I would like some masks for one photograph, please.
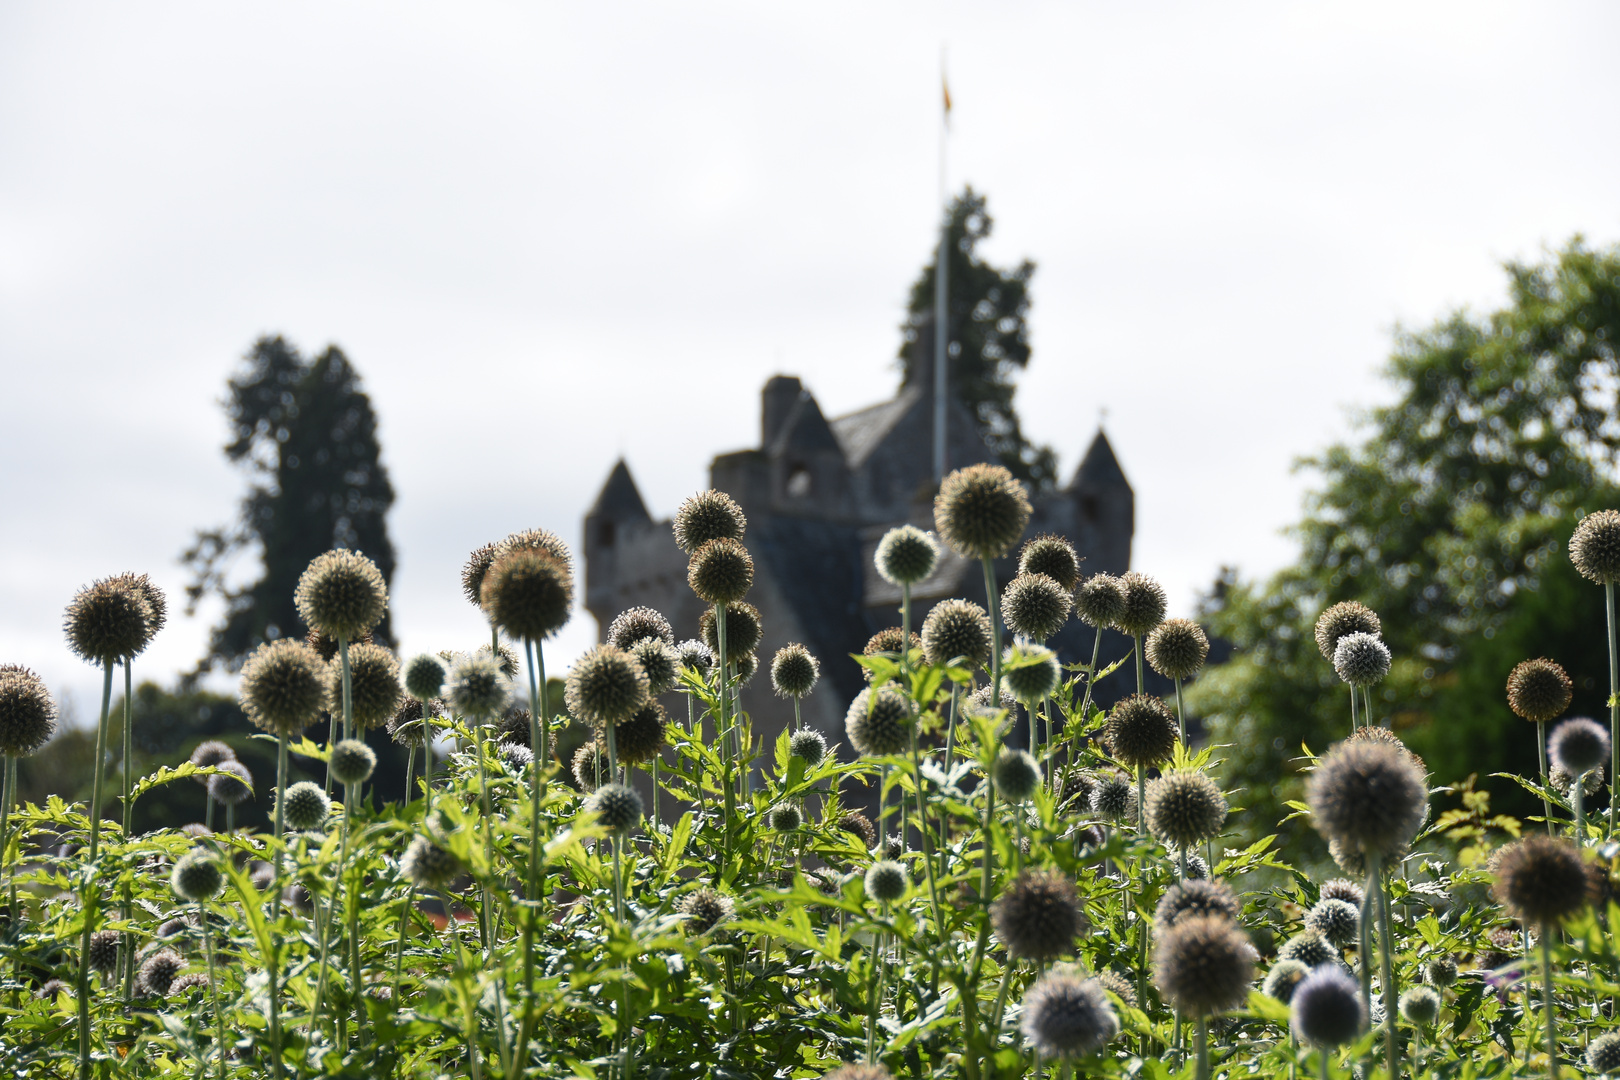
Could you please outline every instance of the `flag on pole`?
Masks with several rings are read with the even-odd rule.
[[[942,83],[943,99],[944,119],[948,125],[952,108],[952,100],[947,79],[942,71]]]

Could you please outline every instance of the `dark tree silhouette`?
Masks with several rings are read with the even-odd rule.
[[[234,671],[260,642],[307,632],[296,613],[292,596],[299,576],[314,557],[332,548],[351,548],[367,554],[390,581],[396,560],[384,519],[395,495],[380,459],[376,415],[354,367],[340,349],[332,345],[311,362],[279,336],[260,338],[246,357],[247,370],[231,380],[225,406],[234,438],[224,447],[228,458],[249,473],[250,483],[237,526],[201,532],[182,560],[193,569],[193,581],[187,588],[189,614],[206,595],[219,594],[226,602],[226,620],[212,631],[209,650],[191,677],[220,665]],[[243,549],[257,544],[261,550],[264,572],[256,582],[234,589],[225,579],[233,557]],[[387,618],[373,634],[380,643],[392,644]]]
[[[991,266],[976,254],[976,246],[991,235],[993,224],[985,198],[968,187],[952,201],[947,211],[948,239],[949,382],[961,400],[978,418],[984,443],[1008,470],[1037,488],[1055,486],[1057,458],[1052,448],[1033,444],[1024,436],[1013,401],[1016,373],[1027,366],[1031,355],[1026,319],[1030,306],[1028,286],[1036,265],[1027,259],[1008,271]],[[918,374],[913,369],[915,345],[933,317],[937,250],[912,287],[899,357],[905,386]],[[921,359],[932,365],[932,355]]]

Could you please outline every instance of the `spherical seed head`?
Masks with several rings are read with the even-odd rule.
[[[367,643],[349,646],[349,659],[352,718],[357,728],[364,730],[384,724],[397,710],[402,696],[398,663],[391,651],[382,646]],[[327,695],[333,711],[340,714],[343,698],[341,656],[328,663],[327,680]]]
[[[1078,586],[1075,596],[1075,614],[1089,625],[1099,628],[1114,627],[1125,612],[1125,592],[1122,580],[1106,573],[1099,573],[1088,578]]]
[[[110,972],[116,967],[117,956],[121,935],[119,931],[106,930],[94,932],[91,937],[88,955],[89,966],[95,971]]]
[[[527,746],[516,743],[501,742],[497,745],[496,750],[504,767],[511,773],[517,775],[534,763],[534,752]]]
[[[992,765],[992,777],[998,793],[1010,803],[1021,803],[1032,797],[1041,784],[1041,769],[1033,756],[1022,750],[1003,748]]]
[[[869,657],[883,655],[898,657],[908,644],[901,627],[888,627],[879,631],[871,637],[863,648],[863,655]],[[909,648],[918,649],[922,647],[921,637],[913,631],[909,640]],[[868,682],[872,681],[872,671],[862,666],[863,677]]]
[[[824,1074],[821,1080],[894,1080],[892,1074],[883,1066],[872,1064],[856,1063],[842,1065]]]
[[[331,810],[331,803],[321,787],[309,781],[300,781],[288,787],[283,796],[284,828],[298,832],[306,832],[324,829]]]
[[[662,705],[655,700],[651,700],[627,720],[614,727],[615,751],[618,760],[622,765],[633,766],[650,761],[657,757],[666,744],[667,715]]]
[[[1351,743],[1369,741],[1384,743],[1396,748],[1409,760],[1420,775],[1427,775],[1426,765],[1421,757],[1410,750],[1394,731],[1377,724],[1371,724],[1356,728],[1346,739]]]
[[[782,803],[772,808],[769,820],[772,829],[779,832],[795,832],[801,827],[803,820],[802,814],[798,807],[790,803]]]
[[[60,979],[52,979],[44,983],[35,994],[36,999],[53,1001],[60,995],[65,993],[72,997],[75,989],[67,983]]]
[[[1062,680],[1062,667],[1055,653],[1044,646],[1031,644],[1017,644],[1006,650],[1003,660],[1003,694],[1027,705],[1043,700],[1057,690]]]
[[[1545,722],[1555,718],[1567,708],[1572,698],[1572,681],[1562,666],[1551,660],[1540,658],[1523,661],[1517,665],[1510,674],[1507,684],[1507,697],[1510,708],[1516,715],[1533,722]]]
[[[52,738],[56,730],[57,708],[44,682],[30,669],[9,665],[0,669],[0,753],[16,757],[31,755]]]
[[[1090,923],[1073,882],[1061,873],[1044,870],[1026,870],[996,899],[991,908],[992,925],[998,938],[1015,959],[1049,960],[1073,951],[1076,939],[1090,930]]]
[[[212,768],[229,761],[236,761],[236,756],[233,749],[223,741],[209,739],[199,743],[188,759],[189,763],[201,768]],[[206,775],[194,776],[197,783],[205,787],[209,784],[210,777]]]
[[[1336,965],[1316,969],[1295,987],[1291,1000],[1290,1025],[1293,1032],[1302,1042],[1319,1047],[1337,1047],[1353,1041],[1360,1033],[1367,1021],[1358,985],[1353,977]]]
[[[1427,986],[1414,986],[1401,993],[1398,1004],[1400,1015],[1416,1026],[1425,1027],[1433,1023],[1438,1017],[1441,1005],[1440,995],[1432,988]]]
[[[565,697],[569,714],[599,730],[630,718],[647,703],[650,695],[650,682],[646,673],[631,655],[610,645],[599,645],[580,658],[569,672],[565,683]]]
[[[239,805],[253,796],[253,777],[248,768],[239,761],[232,759],[216,766],[222,771],[207,777],[207,795],[216,802],[228,806]]]
[[[1336,646],[1333,661],[1335,671],[1343,681],[1352,686],[1370,686],[1382,681],[1390,669],[1391,655],[1387,646],[1376,636],[1365,633],[1353,633],[1341,637]]]
[[[616,647],[627,650],[637,642],[649,637],[656,638],[673,647],[675,643],[673,629],[665,615],[650,607],[636,606],[622,612],[610,623],[606,637],[607,641]]]
[[[853,701],[846,715],[846,731],[855,750],[863,755],[876,756],[900,754],[909,750],[916,720],[910,701],[905,695],[886,685],[875,690],[863,690]]]
[[[298,613],[309,626],[335,638],[353,640],[371,631],[385,616],[388,601],[386,585],[380,571],[369,558],[353,550],[341,549],[328,552],[315,558],[301,576],[295,590],[294,599]]]
[[[1289,939],[1278,951],[1279,958],[1296,960],[1313,969],[1320,966],[1334,962],[1338,957],[1338,952],[1324,936],[1315,930],[1305,930]]]
[[[1427,791],[1422,774],[1407,755],[1392,745],[1371,741],[1346,742],[1338,744],[1322,759],[1308,781],[1306,793],[1314,825],[1322,835],[1352,853],[1385,857],[1394,855],[1408,846],[1421,826],[1427,811]]]
[[[616,783],[608,783],[598,788],[586,802],[585,809],[597,815],[597,822],[613,833],[621,835],[629,833],[641,820],[643,811],[642,801],[638,793],[628,786]]]
[[[1377,637],[1381,635],[1381,623],[1376,613],[1361,603],[1354,601],[1346,601],[1332,605],[1321,613],[1315,627],[1315,638],[1320,652],[1324,659],[1333,662],[1339,639],[1351,634],[1362,633]]]
[[[1211,916],[1220,917],[1235,921],[1240,913],[1241,905],[1230,887],[1225,882],[1191,879],[1173,884],[1165,893],[1155,910],[1154,921],[1157,931],[1161,932],[1185,918]]]
[[[1125,774],[1111,770],[1099,775],[1091,797],[1091,810],[1098,816],[1111,821],[1118,821],[1129,817],[1134,820],[1135,790],[1130,779]]]
[[[425,836],[418,836],[412,839],[400,861],[400,873],[419,889],[431,889],[440,888],[448,884],[463,871],[462,864],[454,855]]]
[[[688,917],[685,925],[689,932],[696,935],[704,934],[730,919],[734,912],[733,901],[710,888],[703,887],[685,895],[677,905],[677,910]]]
[[[146,574],[124,573],[116,577],[136,590],[146,599],[148,606],[147,642],[165,627],[167,618],[167,601],[165,593]]]
[[[776,653],[771,666],[771,674],[773,687],[777,695],[786,698],[801,699],[811,692],[819,678],[820,672],[819,662],[803,645],[794,643],[785,646]]]
[[[1071,593],[1053,579],[1043,574],[1025,574],[1015,577],[1005,588],[1001,598],[1001,611],[1005,625],[1014,632],[1038,641],[1045,641],[1059,632],[1068,621],[1072,607]]]
[[[762,639],[763,627],[759,610],[751,604],[740,601],[725,607],[726,651],[726,660],[734,664],[746,656],[751,655]],[[700,634],[712,656],[719,656],[717,622],[712,609],[702,613],[700,617]]]
[[[426,745],[428,732],[426,705],[422,701],[407,697],[386,723],[386,729],[395,743],[399,745],[419,749]]]
[[[1454,984],[1458,976],[1458,965],[1453,956],[1448,953],[1429,958],[1424,967],[1424,977],[1426,981],[1437,988],[1444,989]]]
[[[341,643],[337,638],[328,635],[319,630],[311,629],[305,637],[306,644],[318,654],[323,661],[329,663],[339,655]],[[369,633],[349,640],[350,646],[372,643],[372,637]]]
[[[1095,979],[1102,988],[1120,998],[1125,1005],[1132,1008],[1137,1007],[1139,1002],[1135,986],[1131,980],[1119,972],[1111,969],[1106,969],[1096,974]]]
[[[185,994],[194,989],[207,989],[210,984],[208,976],[204,973],[188,973],[175,980],[171,987],[169,996],[178,997]]]
[[[170,949],[163,949],[148,957],[139,969],[136,986],[139,996],[167,997],[177,975],[184,966],[184,960],[178,953]]]
[[[1136,571],[1129,571],[1120,578],[1123,600],[1121,613],[1115,620],[1114,626],[1123,633],[1133,636],[1145,636],[1164,619],[1167,606],[1167,597],[1164,589],[1156,579]]]
[[[482,582],[496,556],[497,546],[493,544],[486,544],[472,551],[462,570],[462,586],[464,594],[472,605],[482,606]]]
[[[869,899],[880,904],[893,903],[903,898],[909,885],[909,881],[904,867],[899,862],[887,859],[882,859],[873,863],[865,874],[865,892]]]
[[[1020,574],[1043,574],[1057,582],[1065,591],[1072,594],[1080,583],[1081,574],[1080,565],[1081,561],[1072,544],[1062,536],[1044,535],[1026,541],[1020,552],[1018,568]]]
[[[572,575],[572,556],[567,544],[553,532],[540,527],[511,533],[495,546],[495,562],[510,552],[526,549],[538,551],[547,554],[560,561]]]
[[[478,721],[487,721],[503,712],[511,703],[513,692],[510,680],[501,670],[500,665],[486,653],[458,656],[450,667],[443,690],[449,706],[461,716]]]
[[[632,645],[629,652],[648,677],[650,695],[654,696],[666,692],[674,686],[680,671],[679,660],[672,646],[656,638],[645,638]]]
[[[789,742],[789,755],[803,759],[809,767],[820,763],[827,753],[827,744],[820,732],[803,728],[791,736]]]
[[[1569,543],[1569,551],[1572,563],[1583,576],[1594,582],[1607,585],[1620,580],[1620,513],[1611,509],[1588,514],[1578,523]]]
[[[1205,881],[1212,880],[1209,864],[1199,855],[1188,853],[1186,857],[1186,879],[1190,881]],[[1173,861],[1179,862],[1179,853],[1172,852]]]
[[[1159,936],[1154,949],[1154,984],[1173,1006],[1192,1017],[1203,1017],[1242,1006],[1252,981],[1255,950],[1233,920],[1216,916],[1195,916],[1182,919]]]
[[[1004,466],[977,464],[952,472],[944,478],[934,504],[936,533],[958,554],[973,559],[996,558],[1006,553],[1021,537],[1031,516],[1031,506],[1024,488]]]
[[[605,748],[593,740],[581,746],[575,753],[570,766],[576,783],[582,791],[590,792],[596,790],[600,782],[611,779],[610,764]]]
[[[1611,747],[1608,730],[1592,720],[1585,718],[1575,718],[1560,724],[1552,733],[1548,741],[1548,752],[1552,762],[1571,776],[1578,776],[1599,768],[1609,759]]]
[[[1291,959],[1281,959],[1273,964],[1262,983],[1262,992],[1283,1004],[1289,1004],[1297,987],[1309,974],[1311,969],[1299,961]]]
[[[341,740],[332,747],[329,762],[333,778],[338,782],[346,785],[363,783],[371,777],[376,765],[376,755],[365,742],[355,739]]]
[[[938,563],[939,549],[937,541],[929,533],[908,524],[889,530],[881,539],[876,549],[874,561],[879,574],[887,581],[896,586],[911,585],[926,579]]]
[[[1516,917],[1529,924],[1556,926],[1586,907],[1589,899],[1587,870],[1579,850],[1567,841],[1541,835],[1531,835],[1503,849],[1496,863],[1494,892],[1497,899]]]
[[[677,655],[683,667],[691,669],[705,676],[714,664],[714,652],[704,643],[696,639],[689,639],[680,643],[676,649]]]
[[[1119,1032],[1119,1020],[1098,979],[1083,980],[1067,973],[1055,972],[1040,977],[1024,995],[1020,1028],[1030,1047],[1042,1058],[1074,1058],[1094,1053],[1108,1043]]]
[[[1104,730],[1104,737],[1114,758],[1121,763],[1133,768],[1140,766],[1157,766],[1171,757],[1178,739],[1176,719],[1161,699],[1149,695],[1134,694],[1118,702],[1111,711]]]
[[[677,510],[673,523],[674,538],[678,548],[689,555],[694,554],[707,543],[718,539],[741,540],[746,530],[746,519],[741,509],[728,494],[710,489],[687,498]]]
[[[971,668],[989,661],[992,649],[992,629],[987,615],[982,607],[969,601],[951,598],[936,604],[925,620],[922,628],[921,641],[926,661],[932,665],[942,665],[962,657]]]
[[[515,639],[542,640],[552,636],[568,622],[572,613],[574,586],[572,575],[565,562],[543,551],[525,547],[503,554],[492,564],[481,585],[481,604],[490,621]]]
[[[1180,618],[1172,618],[1164,621],[1149,633],[1144,644],[1144,655],[1150,666],[1161,675],[1173,679],[1188,679],[1201,669],[1207,659],[1210,646],[1203,628],[1193,621]]]
[[[301,642],[285,638],[259,646],[244,665],[239,690],[239,700],[250,722],[271,734],[292,736],[316,720],[320,712],[327,707],[327,674],[325,665],[313,650]]]
[[[863,849],[869,850],[875,846],[878,840],[875,826],[865,815],[855,811],[846,811],[834,822],[838,828],[855,836],[860,840]]]
[[[1146,823],[1155,837],[1168,846],[1182,848],[1192,847],[1218,835],[1224,826],[1228,811],[1228,804],[1218,785],[1202,772],[1195,770],[1180,770],[1163,775],[1147,786],[1144,806]]]
[[[146,648],[153,634],[153,614],[145,592],[131,581],[132,575],[126,574],[95,581],[78,592],[67,607],[64,628],[71,650],[85,660],[98,665],[113,659],[137,655]]]
[[[171,875],[171,888],[180,899],[190,902],[198,902],[213,898],[224,889],[224,877],[218,855],[204,848],[192,848],[176,862]]]
[[[1589,1071],[1599,1075],[1606,1075],[1620,1073],[1620,1033],[1609,1033],[1594,1038],[1587,1048],[1586,1061]]]
[[[1332,945],[1341,948],[1356,940],[1359,930],[1359,909],[1343,900],[1329,898],[1318,901],[1306,915],[1305,924],[1307,928],[1320,934]]]
[[[1344,901],[1359,911],[1364,901],[1364,894],[1361,885],[1347,879],[1339,878],[1324,882],[1319,891],[1319,900],[1333,899]]]

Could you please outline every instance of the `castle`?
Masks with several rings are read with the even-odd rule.
[[[802,705],[803,721],[849,752],[843,725],[848,704],[865,686],[860,667],[851,659],[877,630],[899,624],[900,591],[877,575],[872,558],[880,536],[902,522],[932,530],[932,388],[925,363],[920,377],[890,400],[829,420],[799,378],[777,374],[763,386],[760,446],[720,455],[711,462],[711,485],[737,500],[748,519],[745,542],[755,561],[755,585],[748,598],[760,611],[765,633],[757,653],[763,669],[743,690],[742,700],[767,751],[793,716],[792,703],[774,696],[768,669],[776,650],[792,641],[805,645],[822,663],[822,680]],[[680,639],[697,635],[703,605],[686,584],[687,558],[675,545],[669,520],[653,520],[622,458],[613,468],[585,522],[585,604],[604,634],[611,620],[626,608],[645,604],[666,614]],[[1085,572],[1123,573],[1129,567],[1134,525],[1134,496],[1106,436],[1099,430],[1069,483],[1060,490],[1035,495],[1027,537],[1050,533],[1068,537],[1083,557]],[[912,590],[912,626],[918,629],[933,603],[953,596],[985,603],[982,568],[947,551],[933,575]],[[975,419],[954,396],[948,403],[947,468],[991,460]],[[1094,632],[1075,619],[1050,644],[1066,663],[1090,661]],[[1129,639],[1107,631],[1104,662],[1129,651]],[[1016,573],[1016,551],[995,564],[998,590]]]

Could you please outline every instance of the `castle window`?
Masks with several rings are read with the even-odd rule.
[[[1099,518],[1099,506],[1097,498],[1091,495],[1082,496],[1081,503],[1081,508],[1084,515],[1088,520],[1095,521]]]
[[[785,486],[785,493],[792,498],[802,498],[808,496],[812,489],[812,476],[808,468],[802,465],[797,465],[790,470]]]
[[[599,521],[597,528],[597,544],[602,547],[612,547],[615,540],[615,530],[614,523],[610,520]]]

